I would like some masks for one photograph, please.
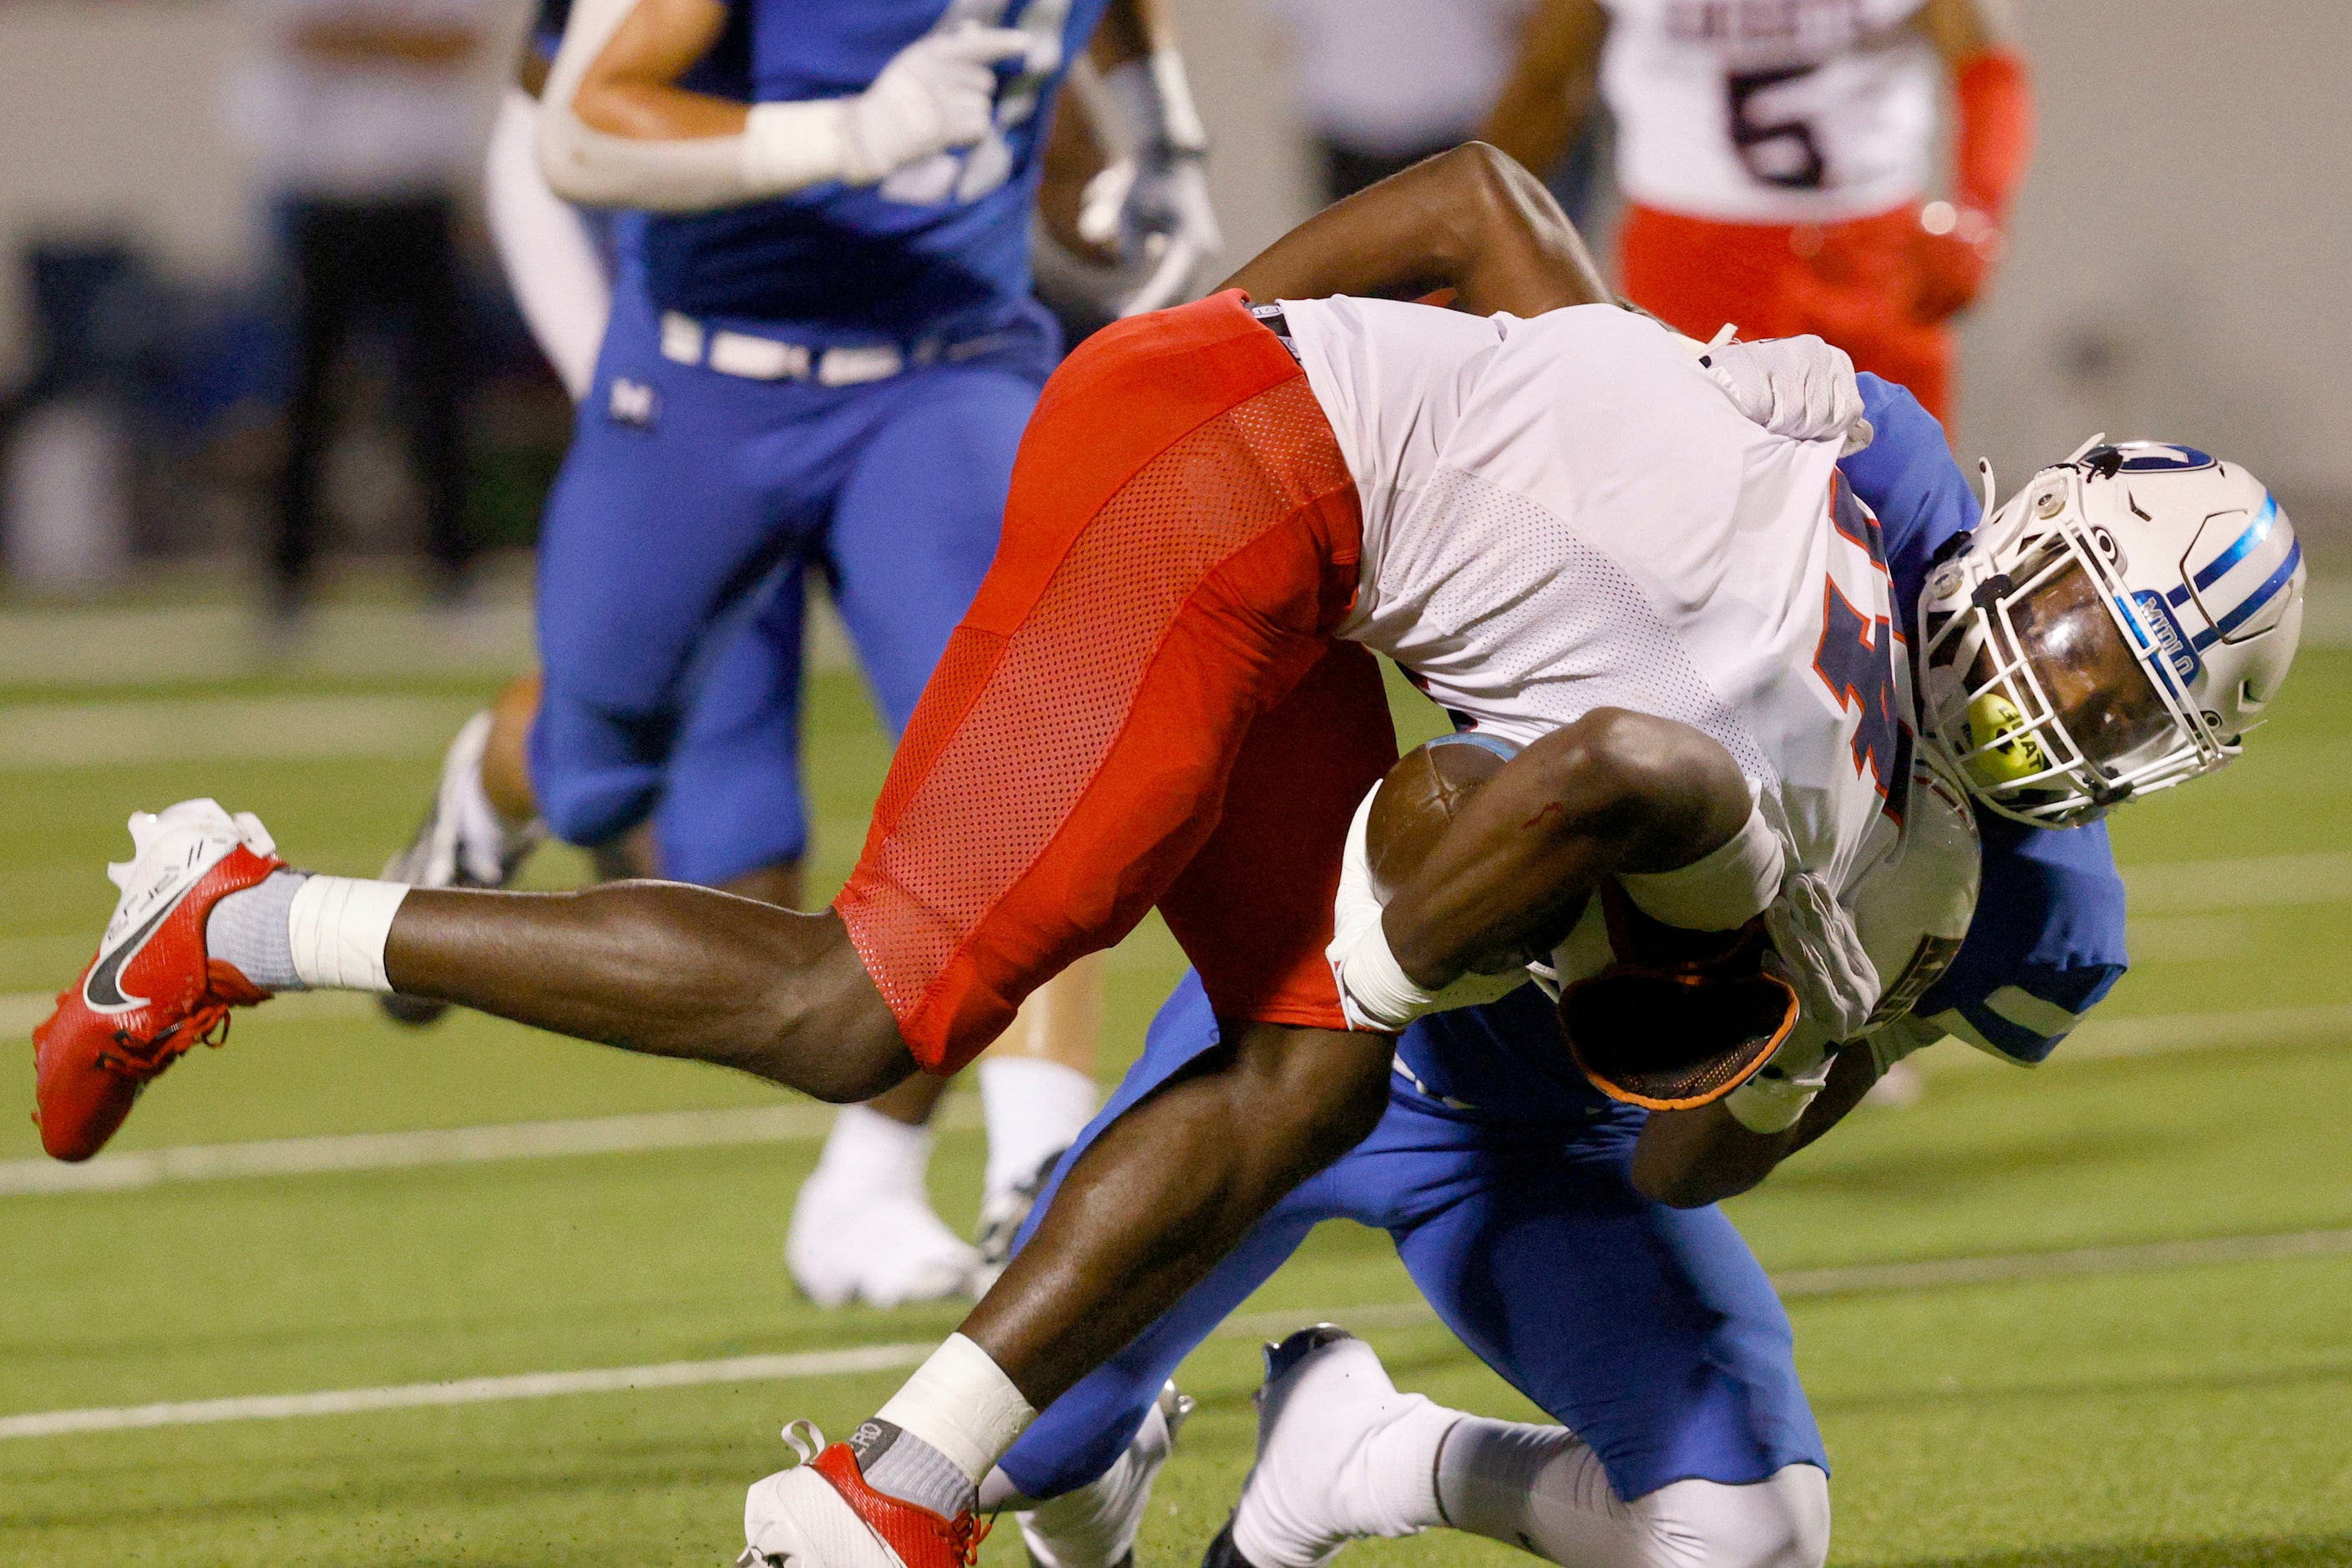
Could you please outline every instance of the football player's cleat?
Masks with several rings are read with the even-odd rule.
[[[1401,1437],[1416,1452],[1423,1447],[1432,1489],[1436,1448],[1460,1414],[1395,1388],[1371,1347],[1343,1329],[1326,1323],[1303,1330],[1265,1347],[1266,1377],[1254,1398],[1259,1417],[1256,1458],[1233,1514],[1204,1555],[1204,1568],[1252,1568],[1242,1542],[1279,1542],[1281,1562],[1325,1563],[1351,1538],[1412,1534],[1431,1520],[1413,1520],[1414,1504],[1395,1495],[1395,1450],[1378,1452],[1385,1438]],[[1262,1568],[1271,1568],[1276,1554],[1261,1550]],[[1433,1513],[1433,1493],[1423,1502]]]
[[[1180,1393],[1172,1381],[1165,1384],[1135,1436],[1108,1470],[1092,1483],[1016,1513],[1015,1517],[1034,1568],[1135,1568],[1135,1545],[1158,1472],[1164,1466],[1196,1402]]]
[[[736,1568],[971,1568],[990,1525],[966,1509],[950,1519],[876,1490],[866,1483],[856,1453],[847,1443],[825,1444],[822,1433],[806,1421],[795,1421],[782,1434],[803,1462],[755,1483],[748,1493],[745,1510],[746,1550],[737,1558]]]
[[[230,1007],[257,1004],[269,996],[230,964],[206,956],[205,927],[213,907],[226,894],[252,888],[284,867],[267,831],[250,813],[232,816],[211,799],[180,802],[160,814],[135,814],[128,821],[135,849],[131,861],[110,865],[107,875],[123,890],[95,956],[75,984],[58,994],[57,1010],[35,1030],[37,1121],[46,1152],[59,1160],[82,1161],[96,1155],[123,1121],[145,1086],[193,1046],[224,1041]]]
[[[1986,808],[2032,826],[2063,827],[2093,820],[2127,797],[2170,786],[2227,764],[2284,679],[2298,645],[2306,569],[2294,530],[2273,497],[2250,473],[2191,447],[2094,438],[2067,461],[2043,469],[1995,510],[1987,468],[1987,519],[1959,551],[1929,572],[1918,605],[1921,742],[1942,752]]]
[[[1046,1154],[1029,1173],[1004,1190],[985,1196],[976,1223],[975,1240],[978,1260],[971,1277],[971,1292],[976,1297],[984,1296],[1003,1273],[1012,1258],[1015,1238],[1034,1207],[1037,1199],[1066,1150],[1063,1148]]]
[[[543,826],[536,822],[517,832],[502,824],[482,791],[480,770],[493,726],[493,714],[485,711],[475,714],[460,730],[445,754],[435,797],[410,843],[385,863],[383,879],[415,887],[498,889],[509,886],[544,836]],[[382,1009],[394,1021],[412,1026],[429,1025],[446,1014],[449,1003],[389,993],[378,998]]]
[[[980,1257],[935,1214],[923,1194],[881,1191],[821,1172],[804,1182],[796,1198],[785,1246],[785,1265],[794,1282],[814,1304],[831,1310],[858,1300],[884,1309],[957,1296],[969,1291]]]

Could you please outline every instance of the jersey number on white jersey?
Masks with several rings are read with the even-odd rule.
[[[1814,657],[1814,668],[1840,706],[1860,715],[1851,746],[1858,776],[1868,775],[1885,804],[1887,815],[1901,823],[1911,773],[1912,729],[1903,711],[1903,694],[1895,662],[1904,645],[1889,616],[1873,616],[1853,606],[1832,578],[1825,580],[1822,634]],[[1878,523],[1841,479],[1832,485],[1832,517],[1837,533],[1866,552],[1873,569],[1886,574],[1883,538]]]

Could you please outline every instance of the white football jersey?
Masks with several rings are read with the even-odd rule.
[[[1882,212],[1918,199],[1927,189],[1941,77],[1931,44],[1907,24],[1924,0],[1602,0],[1611,18],[1603,49],[1601,87],[1617,123],[1617,177],[1631,199],[1667,212],[1727,221],[1776,224],[1830,222]]]
[[[1873,521],[1836,479],[1837,439],[1801,443],[1774,436],[1742,416],[1682,341],[1647,318],[1606,305],[1486,319],[1411,304],[1341,299],[1283,304],[1290,331],[1360,494],[1364,540],[1357,600],[1339,633],[1396,660],[1433,699],[1485,731],[1520,745],[1606,705],[1688,722],[1724,745],[1757,790],[1794,869],[1841,888],[1885,812],[1886,789],[1907,782],[1908,660],[1896,655],[1890,588]]]

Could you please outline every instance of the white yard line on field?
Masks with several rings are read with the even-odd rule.
[[[810,1352],[305,1393],[29,1413],[0,1418],[0,1440],[257,1419],[271,1420],[711,1384],[811,1379],[907,1368],[920,1364],[936,1347],[933,1342],[908,1342]],[[2352,1253],[2352,1229],[2347,1229],[1826,1268],[1795,1271],[1773,1279],[1784,1299],[1887,1292],[2269,1260],[2334,1257]],[[1336,1321],[1360,1330],[1411,1327],[1435,1321],[1424,1302],[1365,1303],[1343,1309],[1281,1310],[1235,1315],[1215,1331],[1220,1339],[1270,1339],[1318,1321]]]
[[[106,1155],[76,1166],[41,1159],[0,1162],[0,1196],[124,1191],[179,1182],[380,1170],[819,1140],[830,1127],[834,1108],[807,1101],[768,1107],[692,1110],[446,1129],[332,1135],[206,1145],[184,1145]],[[982,1121],[976,1095],[950,1095],[932,1124],[946,1131],[976,1128]]]

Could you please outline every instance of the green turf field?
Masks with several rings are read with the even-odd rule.
[[[2352,652],[2312,648],[2250,759],[2219,780],[2134,809],[2117,833],[2136,881],[2136,969],[2097,1025],[2031,1075],[1938,1047],[1916,1107],[1866,1112],[1734,1208],[1768,1267],[1789,1275],[1801,1362],[1835,1461],[1836,1563],[2081,1568],[2352,1563],[2352,1167],[2344,1130],[2352,1090]],[[779,1259],[791,1192],[815,1158],[820,1116],[784,1112],[781,1138],[732,1145],[167,1183],[128,1192],[0,1194],[0,1415],[931,1342],[956,1321],[954,1307],[820,1314],[793,1298]],[[803,1415],[836,1432],[871,1410],[902,1374],[888,1370],[0,1441],[0,1564],[722,1564],[734,1557],[743,1486],[785,1459],[776,1427]],[[0,687],[0,1011],[18,1038],[83,960],[113,898],[100,865],[127,851],[123,815],[199,792],[260,813],[296,859],[326,870],[370,872],[408,827],[433,776],[436,742],[487,689],[463,668],[320,669],[274,681],[171,660],[168,647],[137,688],[53,658],[38,683]],[[637,1060],[467,1016],[424,1036],[396,1033],[354,1001],[306,999],[241,1018],[230,1047],[182,1064],[146,1101],[116,1145],[122,1151],[779,1105],[770,1089],[713,1070]],[[1196,1562],[1249,1463],[1256,1337],[1324,1314],[1365,1325],[1402,1384],[1499,1415],[1532,1410],[1425,1319],[1381,1235],[1330,1226],[1182,1376],[1202,1405],[1163,1480],[1141,1548],[1150,1564]],[[852,675],[820,674],[810,707],[821,889],[845,872],[886,756]],[[1106,1079],[1122,1067],[1181,960],[1155,925],[1113,956]],[[944,1213],[971,1217],[982,1156],[972,1116],[953,1101],[933,1180]],[[2214,1246],[2061,1258],[2054,1268],[1900,1276],[1823,1269],[2221,1239]],[[1361,1563],[1505,1561],[1503,1548],[1445,1534],[1350,1548]],[[0,1181],[38,1152],[21,1110],[0,1120]],[[2302,1247],[2233,1248],[2226,1239],[2304,1233]],[[992,1565],[1022,1560],[1009,1527],[986,1550]],[[535,875],[562,883],[578,863],[550,854]]]

